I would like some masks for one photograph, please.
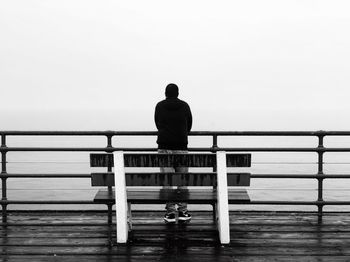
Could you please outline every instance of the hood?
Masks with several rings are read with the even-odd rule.
[[[168,84],[165,91],[166,98],[177,98],[179,93],[178,86],[175,84],[171,84],[173,83],[169,84]]]

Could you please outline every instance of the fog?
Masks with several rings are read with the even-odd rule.
[[[350,130],[349,118],[350,106],[348,102],[350,47],[350,17],[348,13],[350,5],[348,1],[213,1],[82,1],[54,0],[50,1],[14,0],[2,1],[0,11],[0,130],[154,130],[153,111],[156,103],[164,97],[164,87],[171,82],[178,84],[181,98],[190,104],[194,118],[193,130]]]

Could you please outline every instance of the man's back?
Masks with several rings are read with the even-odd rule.
[[[160,149],[180,150],[187,149],[188,140],[187,138],[188,134],[191,129],[192,125],[192,118],[191,111],[189,105],[185,102],[179,99],[170,92],[165,100],[160,101],[156,106],[155,113],[155,121],[158,131],[158,137],[157,142]]]

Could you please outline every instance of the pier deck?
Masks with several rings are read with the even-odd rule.
[[[316,213],[286,212],[230,212],[231,234],[231,244],[227,246],[219,246],[218,241],[218,236],[213,223],[211,213],[202,211],[192,212],[193,218],[191,223],[187,225],[165,225],[162,220],[163,212],[137,211],[133,213],[134,225],[133,241],[129,245],[108,247],[108,226],[106,222],[106,214],[101,212],[28,212],[13,212],[9,214],[7,225],[2,224],[0,232],[1,236],[0,246],[1,250],[0,260],[9,262],[18,261],[160,261],[312,261],[350,261],[350,213],[325,213],[320,224]],[[113,226],[113,235],[115,240],[115,231]]]

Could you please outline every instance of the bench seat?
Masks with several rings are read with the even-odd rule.
[[[132,188],[127,188],[127,199],[129,203],[136,204],[163,204],[170,201],[179,202],[185,202],[195,204],[215,204],[217,200],[217,195],[216,190],[212,189],[197,189],[199,188],[185,190],[169,189],[154,189],[150,188],[146,189],[144,188],[140,189]],[[228,200],[229,204],[245,203],[249,203],[250,199],[246,189],[236,189],[228,188]],[[96,195],[95,194],[94,202],[98,203],[109,204],[115,204],[115,195],[113,190],[111,195],[106,189],[100,189]]]

